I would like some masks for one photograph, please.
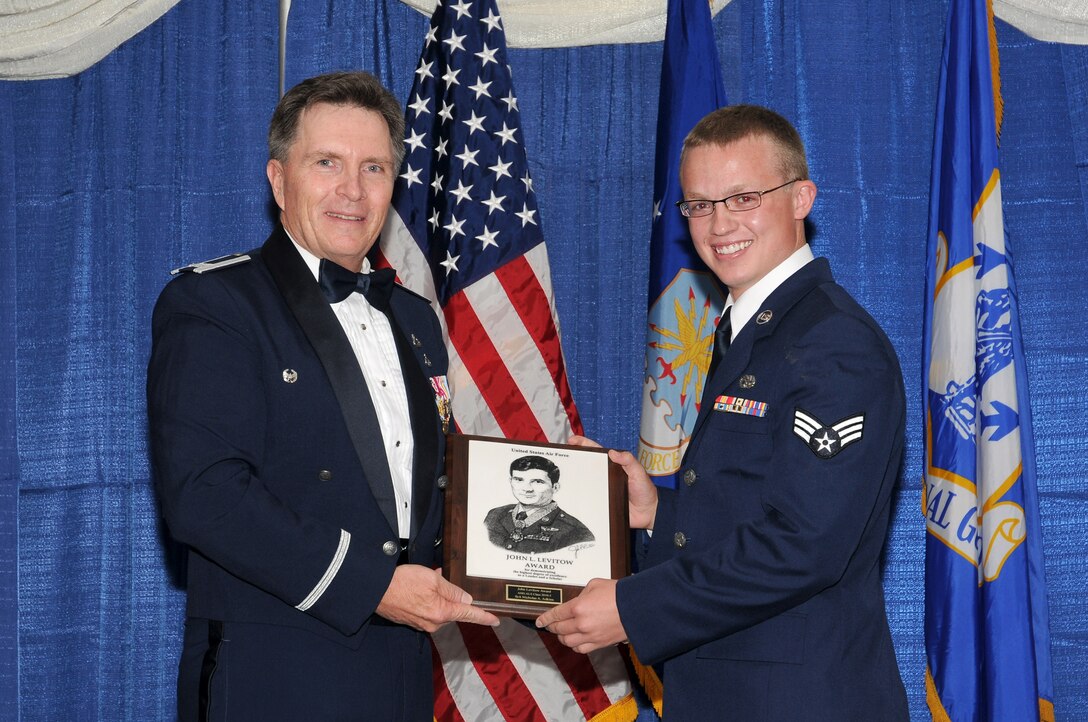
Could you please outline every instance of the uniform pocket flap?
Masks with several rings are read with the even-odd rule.
[[[767,620],[757,625],[703,645],[697,649],[696,656],[702,658],[799,664],[803,663],[804,642],[806,623],[806,615],[786,613]]]
[[[754,434],[768,434],[770,429],[770,419],[765,416],[759,416],[729,411],[715,410],[712,417],[708,420],[716,430]]]

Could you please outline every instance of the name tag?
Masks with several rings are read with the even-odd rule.
[[[715,411],[730,413],[735,413],[760,417],[764,417],[767,410],[767,403],[750,400],[728,395],[721,395],[715,400],[714,407]]]

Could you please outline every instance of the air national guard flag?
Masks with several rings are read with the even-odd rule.
[[[725,300],[720,287],[693,249],[686,222],[674,204],[680,200],[679,163],[683,138],[703,116],[727,103],[707,0],[669,0],[659,99],[653,211],[650,250],[648,326],[638,459],[658,485],[675,487],[675,476],[693,428],[709,365],[714,331]]]
[[[535,441],[565,441],[573,431],[582,432],[565,373],[539,211],[527,165],[517,100],[511,82],[504,31],[495,0],[446,0],[434,10],[406,111],[406,156],[394,190],[393,206],[381,244],[382,253],[408,287],[430,298],[440,308],[450,356],[449,384],[454,417],[463,432]],[[435,634],[435,715],[437,720],[585,720],[604,712],[612,719],[633,719],[637,712],[624,662],[615,647],[582,656],[560,645],[554,636],[505,619],[499,629],[449,624]]]
[[[1001,111],[996,39],[988,0],[951,0],[938,95],[928,243],[923,386],[927,470],[922,499],[926,525],[925,639],[927,700],[934,720],[993,722],[1054,719],[1046,598],[1028,393],[1015,286],[1004,232],[997,142]]]

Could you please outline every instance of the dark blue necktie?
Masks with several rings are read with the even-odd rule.
[[[389,310],[389,299],[395,278],[395,271],[390,268],[377,269],[369,273],[355,273],[327,259],[321,259],[318,278],[321,291],[330,303],[341,302],[354,292],[362,293],[369,303],[383,314]]]
[[[728,349],[731,341],[731,325],[730,316],[732,306],[728,306],[725,311],[717,326],[715,333],[713,350],[707,378],[710,379],[713,375],[718,365]]]

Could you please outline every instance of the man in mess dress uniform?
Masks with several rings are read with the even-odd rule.
[[[372,272],[367,256],[383,225],[403,152],[403,116],[397,99],[367,73],[335,73],[305,80],[284,95],[271,119],[267,173],[280,218],[267,242],[250,252],[189,267],[163,290],[155,310],[148,387],[151,444],[162,511],[172,537],[189,546],[187,619],[178,680],[179,720],[419,720],[432,718],[431,647],[426,633],[452,620],[497,624],[497,618],[470,605],[469,595],[440,576],[444,440],[448,417],[447,359],[437,319],[427,301],[395,284],[391,268]]]

